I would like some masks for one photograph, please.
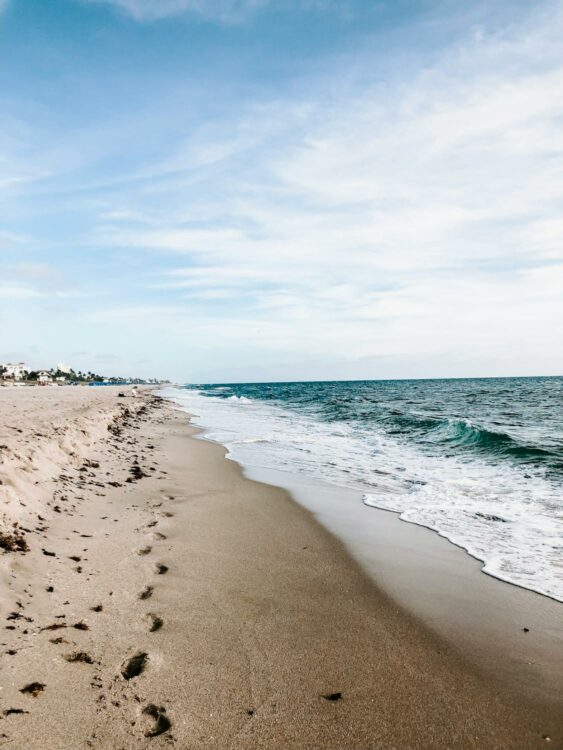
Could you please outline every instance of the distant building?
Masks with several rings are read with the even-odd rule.
[[[30,368],[23,363],[10,363],[3,365],[5,371],[3,377],[7,379],[17,380],[18,381],[24,379],[30,371]]]
[[[62,363],[58,363],[57,366],[57,370],[66,374],[70,374],[72,370],[72,369],[69,365]]]
[[[39,370],[37,377],[37,383],[40,385],[46,385],[52,383],[53,379],[51,375],[48,371],[44,370]]]

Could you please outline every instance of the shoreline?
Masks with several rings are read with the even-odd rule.
[[[200,429],[188,424],[187,416],[147,396],[147,413],[127,417],[87,446],[88,472],[74,464],[41,485],[49,494],[65,487],[69,513],[56,513],[50,504],[37,527],[29,531],[30,552],[2,556],[2,614],[12,629],[3,632],[0,741],[13,747],[188,748],[435,748],[455,746],[485,748],[562,746],[563,720],[553,706],[490,682],[471,668],[448,645],[376,587],[340,542],[284,490],[246,478],[238,463],[226,460],[224,447],[194,437]],[[32,684],[44,685],[35,696],[20,691]]]
[[[362,503],[401,514],[401,520],[431,529],[482,561],[483,572],[563,602],[563,593],[558,540],[562,534],[559,506],[557,448],[549,434],[549,418],[542,427],[540,415],[532,411],[529,416],[534,426],[527,438],[503,423],[501,411],[490,425],[470,391],[466,419],[460,391],[453,390],[451,411],[440,399],[436,384],[419,388],[413,383],[389,387],[375,382],[347,386],[339,382],[323,388],[322,384],[245,384],[188,386],[162,389],[161,393],[196,415],[195,420],[212,437],[228,446],[233,457],[244,464],[295,473],[326,483],[362,492]],[[485,391],[492,400],[501,387],[497,381]],[[420,415],[428,413],[427,423]]]
[[[451,647],[470,667],[504,684],[516,685],[524,693],[552,703],[555,711],[561,705],[563,693],[563,603],[556,599],[482,571],[482,561],[432,528],[402,520],[399,512],[366,505],[361,501],[362,491],[331,484],[300,474],[243,463],[230,454],[230,448],[207,436],[205,426],[195,425],[198,431],[195,437],[225,450],[225,458],[239,466],[248,479],[283,489],[339,542],[377,589],[386,593],[392,602],[417,619]],[[192,415],[176,403],[174,407],[191,419]]]

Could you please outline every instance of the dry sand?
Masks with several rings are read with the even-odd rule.
[[[119,399],[115,388],[0,389],[0,497],[2,501],[2,531],[29,551],[5,552],[0,559],[1,611],[0,746],[76,750],[83,748],[320,748],[563,748],[563,714],[553,706],[484,676],[371,583],[342,546],[284,491],[246,479],[237,464],[225,460],[223,448],[194,438],[185,416],[148,394],[142,399]]]

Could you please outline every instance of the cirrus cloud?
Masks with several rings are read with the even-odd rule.
[[[193,14],[202,18],[230,23],[239,21],[263,6],[267,4],[268,0],[85,0],[90,3],[103,3],[112,5],[119,10],[124,12],[137,21],[146,22],[155,21],[185,14]]]

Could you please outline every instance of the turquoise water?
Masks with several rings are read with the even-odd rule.
[[[174,391],[175,399],[195,414],[210,436],[228,446],[234,458],[244,463],[302,473],[361,490],[365,504],[399,512],[404,520],[428,526],[483,560],[485,572],[563,601],[563,378],[501,378],[481,379],[196,385]]]

